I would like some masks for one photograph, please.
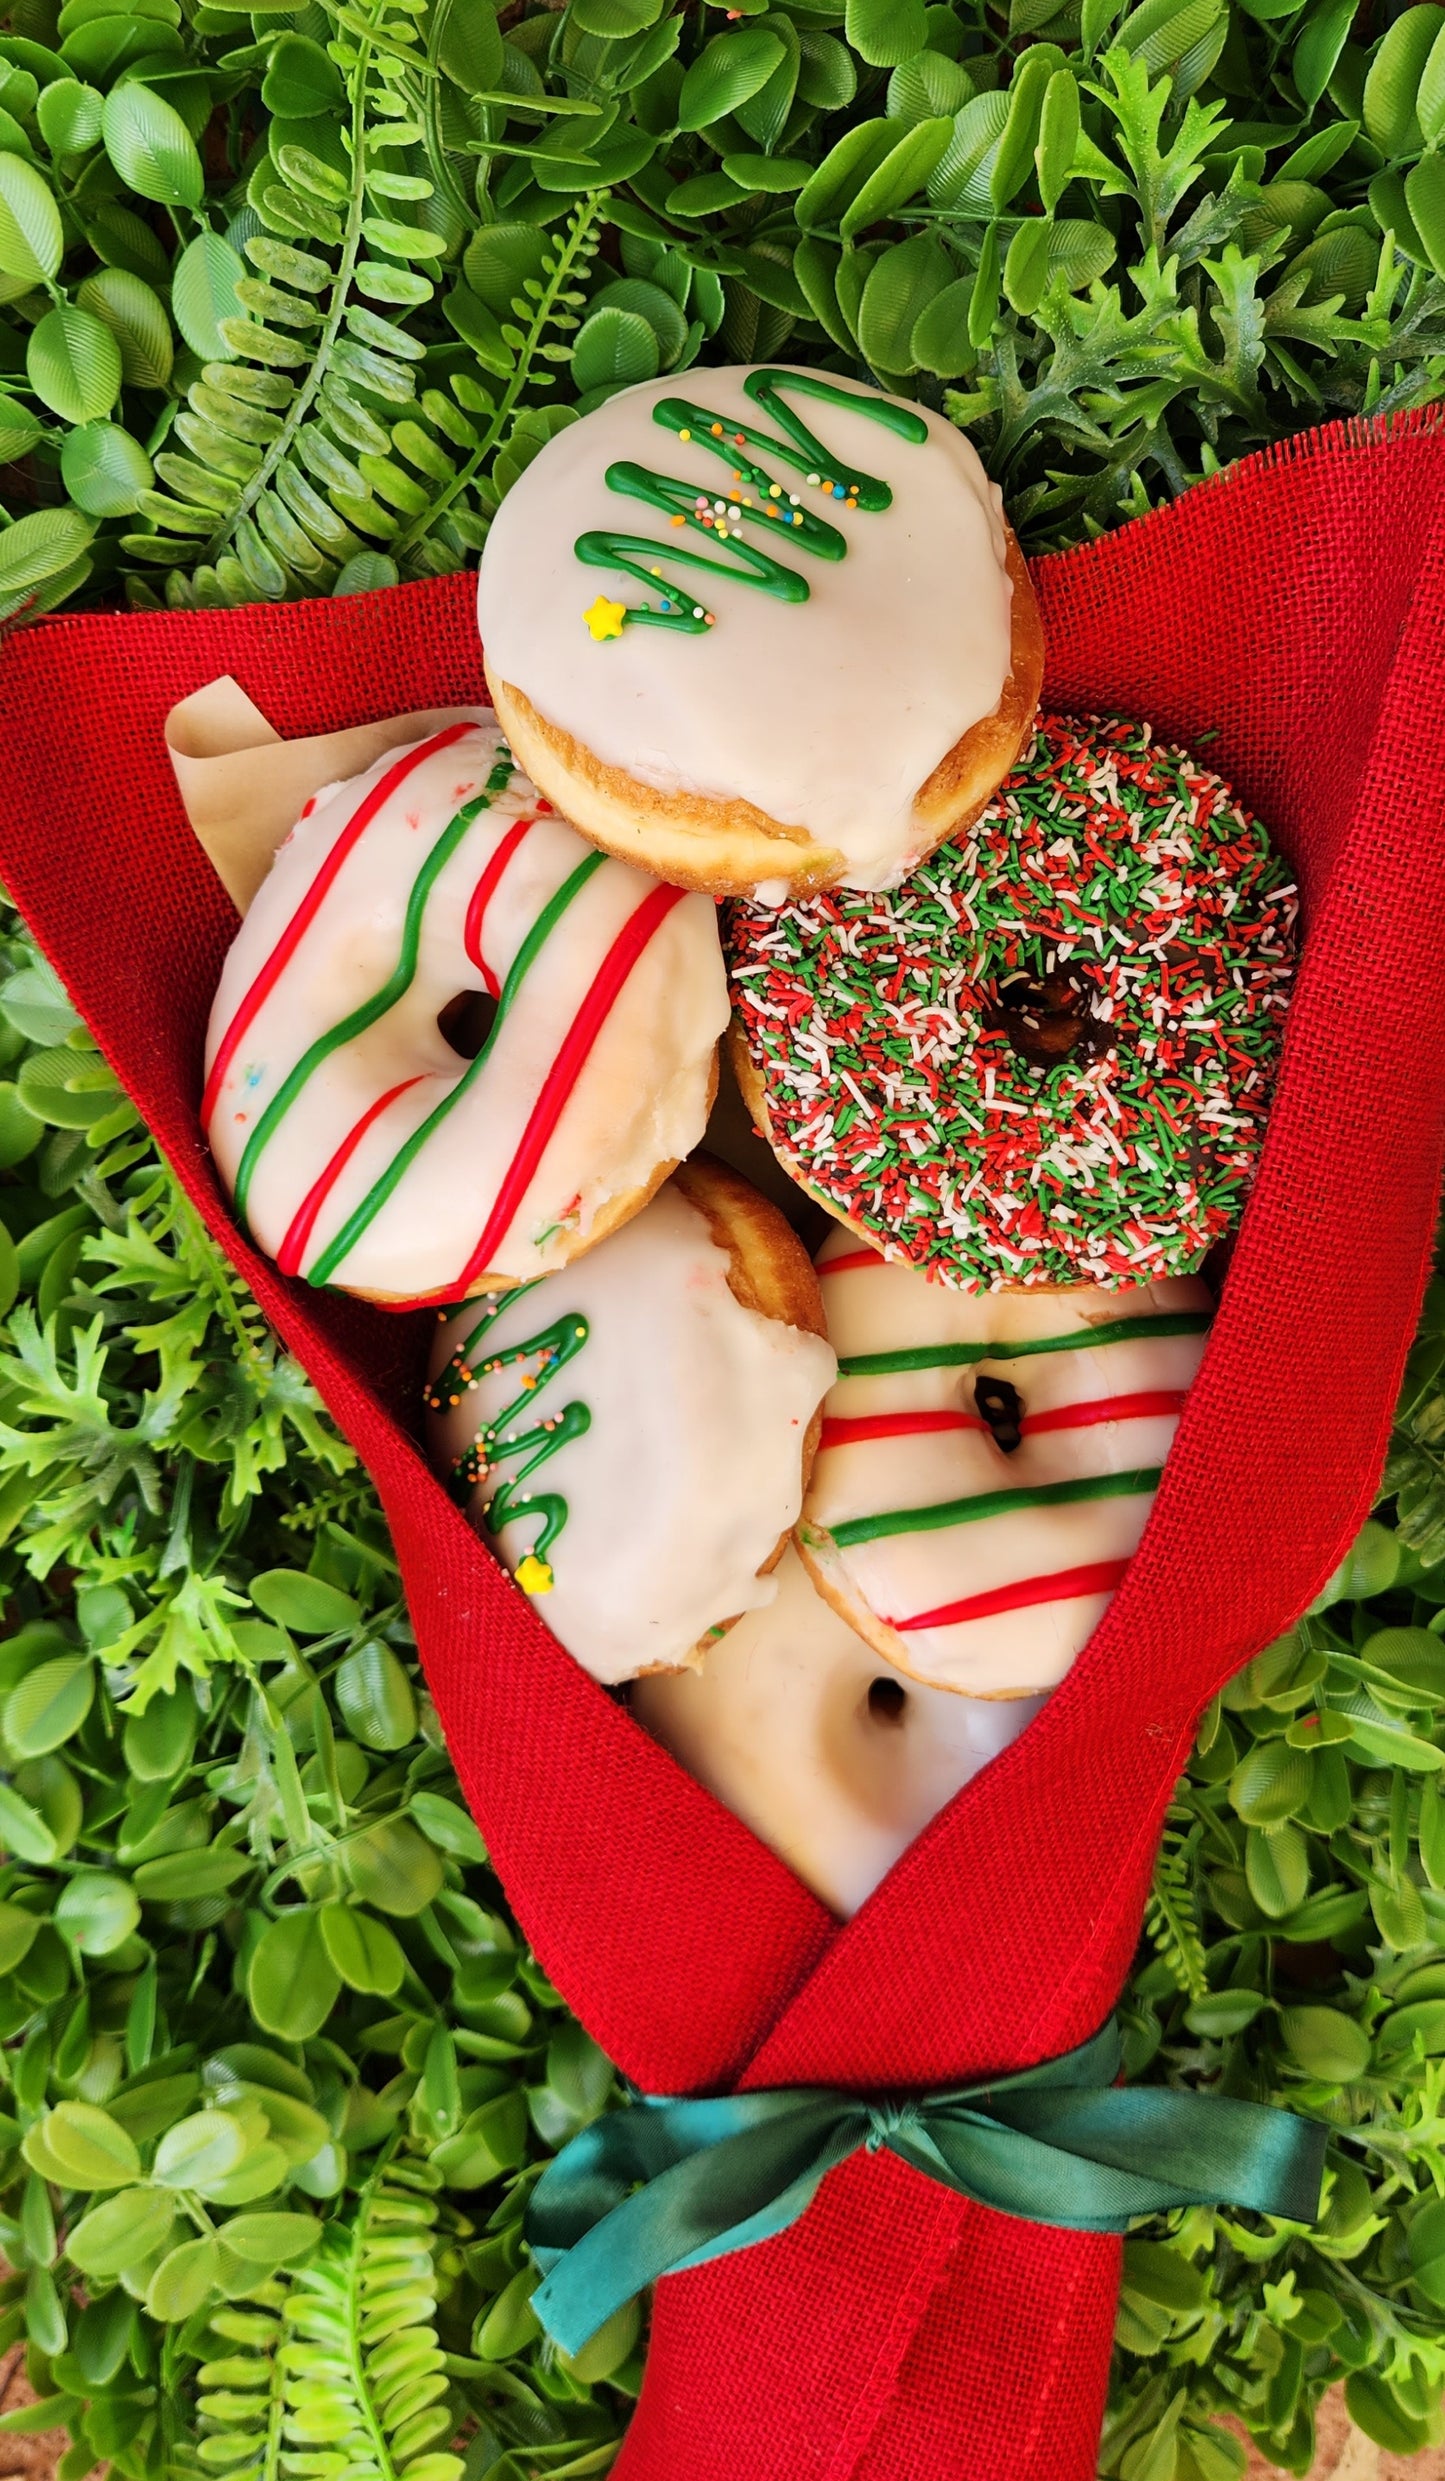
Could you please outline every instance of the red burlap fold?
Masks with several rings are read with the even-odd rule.
[[[631,2078],[665,2093],[742,2081],[922,2088],[1056,2054],[1096,2028],[1128,1972],[1162,1811],[1206,1697],[1310,1600],[1368,1510],[1430,1251],[1445,1083],[1445,427],[1419,419],[1394,432],[1336,430],[1242,468],[1166,513],[1040,567],[1053,703],[1136,712],[1207,752],[1272,826],[1302,878],[1308,937],[1263,1170],[1145,1542],[1102,1628],[1039,1720],[923,1836],[851,1925],[843,1929],[559,1651],[429,1476],[415,1446],[417,1328],[286,1284],[237,1237],[196,1133],[203,1024],[233,916],[184,824],[162,743],[162,717],[179,696],[230,670],[286,735],[481,694],[469,579],[356,600],[193,616],[62,618],[14,639],[0,661],[0,871],[191,1193],[374,1474],[394,1532],[425,1666],[463,1783],[528,1936],[583,2020]],[[952,2197],[884,2154],[847,2163],[794,2232],[660,2287],[645,2391],[618,2469],[625,2481],[1082,2481],[1093,2472],[1116,2284],[1116,2243],[1009,2221]]]

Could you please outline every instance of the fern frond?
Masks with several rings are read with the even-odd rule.
[[[440,2449],[456,2428],[444,2353],[436,2331],[437,2286],[434,2237],[440,2176],[420,2160],[384,2161],[363,2190],[350,2219],[329,2222],[313,2258],[293,2275],[284,2313],[287,2336],[279,2351],[285,2398],[282,2423],[288,2471],[345,2471],[348,2481],[461,2481],[462,2459]]]
[[[455,568],[468,551],[479,549],[506,473],[489,472],[489,462],[504,458],[511,442],[530,428],[540,434],[529,443],[532,454],[565,415],[548,407],[521,407],[524,391],[555,386],[557,363],[567,363],[590,268],[599,246],[598,224],[609,196],[599,191],[579,202],[560,234],[550,242],[540,272],[510,304],[514,321],[498,328],[493,357],[511,364],[499,397],[468,374],[453,374],[450,398],[439,389],[426,391],[418,408],[422,421],[410,415],[395,423],[391,436],[393,451],[434,484],[391,545],[392,557],[415,573]]]
[[[445,254],[446,240],[420,218],[433,202],[433,183],[404,167],[422,132],[408,102],[405,70],[422,64],[410,0],[373,0],[365,10],[330,7],[340,32],[328,48],[347,81],[347,117],[341,133],[344,170],[303,146],[283,143],[251,176],[244,254],[251,270],[237,281],[238,314],[218,322],[229,359],[205,364],[174,424],[178,449],[165,448],[156,458],[157,485],[137,502],[148,528],[122,538],[130,557],[167,569],[166,597],[173,605],[218,605],[329,590],[347,563],[384,545],[427,504],[427,494],[392,457],[388,424],[414,399],[423,348],[401,320],[431,300],[436,288],[426,269]]]
[[[1161,1960],[1166,1964],[1180,1990],[1193,1999],[1203,1998],[1208,1988],[1205,1942],[1194,1881],[1194,1862],[1203,1827],[1176,1805],[1169,1813],[1146,1913],[1146,1928]]]
[[[255,2302],[215,2310],[201,2348],[205,2356],[197,2373],[197,2408],[201,2429],[196,2470],[213,2471],[222,2462],[235,2481],[279,2481],[283,2448],[284,2392],[278,2352],[285,2331],[274,2307],[285,2297],[284,2284],[274,2279],[265,2289],[274,2296],[265,2307]]]

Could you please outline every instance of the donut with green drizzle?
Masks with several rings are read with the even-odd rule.
[[[1000,496],[966,437],[939,413],[842,377],[786,367],[730,366],[663,378],[620,392],[549,440],[504,498],[482,554],[478,608],[488,686],[508,741],[540,789],[595,843],[676,883],[720,894],[829,885],[886,886],[983,805],[1013,760],[1033,720],[1042,670],[1042,635],[1027,568],[1004,519]]]
[[[857,411],[917,447],[928,443],[928,426],[916,412],[888,397],[845,390],[809,372],[766,368],[750,371],[743,382],[746,396],[770,414],[784,435],[679,397],[665,397],[652,408],[652,419],[685,445],[693,441],[728,467],[727,488],[710,495],[682,477],[663,475],[628,459],[607,466],[606,486],[665,513],[672,528],[687,527],[707,536],[726,559],[677,543],[609,529],[589,529],[577,537],[576,555],[583,564],[629,575],[653,592],[638,606],[594,605],[586,617],[594,636],[614,636],[627,624],[647,624],[699,635],[714,625],[714,617],[677,588],[658,593],[661,557],[728,581],[752,585],[786,602],[807,602],[810,591],[806,577],[743,537],[744,525],[787,538],[791,547],[834,562],[847,556],[847,538],[777,480],[752,452],[761,450],[831,502],[877,514],[892,506],[889,483],[835,459],[786,401],[790,394]]]
[[[711,1633],[772,1600],[770,1567],[799,1512],[817,1409],[835,1370],[808,1258],[780,1215],[722,1166],[687,1164],[629,1224],[555,1276],[443,1316],[438,1325],[425,1395],[428,1448],[435,1469],[566,1649],[597,1678],[609,1682],[688,1663]]]
[[[798,1537],[820,1591],[882,1657],[930,1685],[987,1697],[1034,1695],[1061,1680],[1129,1570],[1205,1343],[1212,1299],[1198,1278],[1174,1278],[1122,1292],[1089,1287],[962,1294],[888,1260],[836,1226],[816,1260],[838,1363]]]
[[[777,909],[749,903],[730,908],[727,934],[736,1012],[733,1056],[746,1102],[787,1168],[830,1210],[887,1253],[958,1287],[1136,1283],[1191,1272],[1237,1221],[1253,1178],[1269,1110],[1294,966],[1296,895],[1286,866],[1222,779],[1136,722],[1049,717],[987,811],[893,891],[875,896],[836,891]]]
[[[491,724],[459,720],[308,804],[252,905],[227,958],[210,1019],[202,1124],[241,1221],[285,1273],[401,1306],[529,1281],[568,1260],[638,1209],[704,1126],[727,1001],[713,908],[594,851],[538,796]]]

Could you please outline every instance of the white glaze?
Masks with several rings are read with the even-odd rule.
[[[335,1181],[299,1264],[307,1273],[406,1140],[462,1081],[468,1067],[437,1030],[438,1011],[458,993],[485,987],[463,944],[469,901],[507,831],[532,817],[484,912],[481,953],[499,985],[541,908],[593,849],[546,807],[521,771],[471,823],[427,899],[414,982],[386,1015],[317,1067],[258,1161],[246,1211],[259,1245],[276,1256],[304,1198],[370,1106],[410,1076],[419,1080],[376,1119]],[[635,961],[486,1271],[525,1280],[562,1263],[580,1247],[605,1202],[646,1186],[660,1164],[686,1155],[703,1130],[716,1043],[729,1006],[713,903],[690,894],[668,912]],[[500,1028],[485,1068],[434,1133],[335,1276],[349,1289],[406,1297],[453,1286],[478,1242],[568,1028],[613,939],[659,883],[628,865],[607,857],[557,923]],[[210,1144],[229,1187],[256,1119],[309,1046],[383,987],[398,963],[408,894],[420,865],[460,807],[484,787],[500,748],[494,723],[425,756],[364,828],[234,1058],[209,1125]],[[207,1063],[361,801],[399,758],[391,751],[365,775],[321,793],[282,847],[229,952],[210,1019]]]
[[[728,1287],[728,1254],[713,1241],[705,1216],[669,1183],[640,1215],[558,1276],[506,1304],[481,1349],[488,1360],[575,1311],[590,1330],[579,1351],[538,1390],[534,1420],[555,1419],[575,1400],[591,1411],[589,1430],[559,1447],[522,1487],[562,1494],[569,1512],[549,1555],[554,1582],[535,1605],[553,1634],[594,1677],[612,1684],[652,1666],[686,1664],[711,1628],[773,1599],[774,1578],[756,1573],[799,1514],[804,1435],[837,1365],[824,1340],[742,1306]],[[428,1420],[429,1452],[444,1473],[520,1392],[516,1364],[481,1376],[452,1409]],[[515,1574],[539,1530],[521,1516],[492,1538],[481,1523],[481,1510],[511,1466],[498,1454],[492,1473],[471,1491],[468,1513]],[[440,1326],[431,1365],[435,1377],[477,1323],[474,1309]]]
[[[810,601],[788,605],[750,584],[673,568],[717,617],[705,637],[631,624],[617,638],[593,642],[582,616],[599,592],[636,605],[642,590],[628,576],[582,565],[573,550],[578,534],[601,527],[674,542],[667,515],[608,489],[605,469],[626,458],[716,493],[728,480],[721,460],[652,421],[652,405],[670,395],[772,428],[769,415],[743,395],[744,367],[679,373],[626,391],[551,440],[508,494],[491,528],[481,564],[478,619],[492,677],[521,690],[543,717],[651,787],[748,800],[774,819],[846,854],[849,885],[892,885],[918,853],[912,801],[956,740],[996,707],[1010,668],[1010,586],[1000,495],[958,429],[922,407],[930,441],[913,445],[868,418],[799,397],[791,401],[809,428],[855,468],[888,481],[894,502],[886,512],[843,511],[755,446],[755,459],[847,536],[847,557],[831,564],[754,525],[743,532],[807,578]],[[710,541],[689,529],[691,547],[709,552]]]
[[[820,1597],[791,1548],[779,1568],[777,1598],[765,1611],[751,1613],[709,1651],[699,1669],[637,1681],[632,1693],[633,1714],[688,1770],[751,1828],[839,1917],[850,1917],[927,1824],[972,1777],[1018,1735],[1042,1699],[988,1703],[920,1685],[883,1662]],[[869,1687],[880,1680],[892,1683],[904,1702],[891,1720],[869,1706]]]
[[[1021,1359],[989,1356],[978,1364],[839,1378],[825,1407],[825,1429],[805,1508],[803,1537],[862,1517],[1085,1476],[1163,1467],[1177,1427],[1177,1410],[1137,1414],[1078,1427],[1028,1429],[1029,1419],[1085,1402],[1187,1391],[1203,1355],[1204,1333],[1088,1346],[1091,1328],[1124,1319],[1211,1309],[1208,1289],[1194,1277],[1141,1286],[966,1294],[860,1250],[855,1237],[838,1229],[817,1258],[830,1334],[841,1360],[903,1349],[1079,1333],[1079,1347]],[[1009,1511],[933,1530],[892,1534],[825,1554],[868,1610],[891,1625],[1038,1577],[1127,1561],[1142,1535],[1154,1494]],[[939,1685],[986,1696],[1050,1688],[1064,1676],[1112,1599],[1112,1587],[948,1624],[902,1630],[909,1667]],[[985,1426],[828,1444],[827,1422],[898,1413],[976,1416],[975,1383],[980,1377],[1006,1380],[1019,1391],[1025,1423],[1021,1444],[1007,1454]],[[828,1274],[831,1262],[866,1256],[872,1261]]]

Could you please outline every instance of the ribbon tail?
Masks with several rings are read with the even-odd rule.
[[[1150,2184],[1168,2186],[1171,2203],[1227,2204],[1308,2224],[1317,2217],[1328,2129],[1283,2110],[1238,2099],[1160,2086],[1117,2089],[1040,2091],[990,2098],[989,2109],[1010,2126],[1100,2170],[1126,2174],[1134,2163],[1148,2163]]]
[[[719,2139],[699,2134],[696,2149],[681,2153],[656,2172],[637,2171],[647,2184],[601,2213],[553,2259],[530,2304],[558,2348],[573,2355],[624,2303],[665,2274],[774,2236],[804,2212],[826,2172],[855,2150],[867,2134],[866,2113],[842,2094],[789,2095],[786,2109],[774,2094],[731,2097],[727,2107],[735,2125]],[[558,2226],[577,2227],[568,2205],[570,2146],[538,2183],[528,2215],[528,2238],[535,2251],[550,2253]],[[684,2103],[640,2108],[596,2124],[600,2130],[643,2118],[660,2121],[709,2106]],[[664,2150],[675,2136],[676,2123],[650,2133]],[[579,2170],[590,2185],[590,2163],[585,2156]]]

